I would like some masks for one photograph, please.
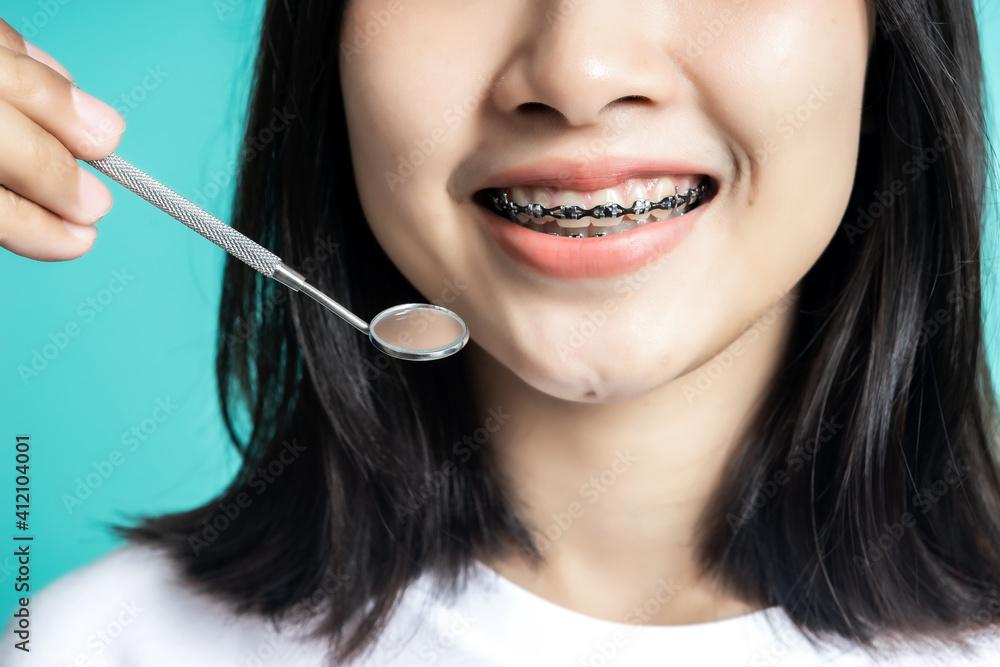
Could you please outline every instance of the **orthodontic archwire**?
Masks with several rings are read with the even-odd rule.
[[[623,207],[613,202],[602,204],[589,209],[584,209],[575,205],[564,205],[548,208],[536,203],[522,205],[510,200],[507,193],[489,195],[489,201],[496,213],[507,216],[512,222],[521,223],[516,216],[524,213],[533,219],[540,219],[547,216],[557,219],[577,220],[583,217],[591,217],[597,219],[619,218],[627,214],[643,215],[653,210],[672,210],[684,204],[685,208],[680,215],[690,210],[692,204],[696,203],[707,193],[707,185],[703,183],[696,187],[688,189],[684,194],[679,193],[679,187],[675,185],[675,194],[656,202],[644,199],[635,200],[632,207]]]

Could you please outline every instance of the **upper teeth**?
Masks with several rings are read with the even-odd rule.
[[[650,218],[663,219],[671,215],[671,210],[650,210],[650,205],[678,193],[684,193],[698,185],[700,176],[664,176],[656,178],[636,178],[630,179],[612,188],[585,192],[544,187],[529,187],[517,186],[500,192],[507,194],[508,200],[527,208],[529,217],[538,218],[542,208],[575,207],[585,210],[594,209],[594,220],[566,217],[558,220],[561,227],[586,227],[592,223],[597,226],[612,226],[627,220],[645,221]],[[633,209],[632,213],[622,214],[625,208]]]

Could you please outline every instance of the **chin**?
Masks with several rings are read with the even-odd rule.
[[[595,345],[589,345],[562,356],[558,353],[548,354],[539,353],[536,349],[521,352],[516,360],[506,365],[524,382],[544,394],[565,401],[587,403],[609,403],[635,398],[655,390],[679,376],[680,372],[673,372],[667,355],[656,355],[648,348],[642,358],[627,359],[617,354],[608,354]],[[553,344],[545,349],[555,349]]]

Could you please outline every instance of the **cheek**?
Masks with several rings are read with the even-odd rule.
[[[412,49],[402,31],[405,13],[396,17],[362,49],[341,57],[340,71],[351,156],[359,196],[366,220],[382,248],[418,289],[438,280],[424,277],[433,274],[434,249],[441,246],[433,220],[415,215],[414,210],[427,210],[410,203],[426,200],[420,185],[429,179],[444,178],[435,169],[434,155],[441,136],[437,130],[440,114],[429,101],[427,76],[404,66],[414,59],[400,58],[400,50]],[[363,18],[368,2],[356,3],[360,17],[344,28],[348,36]]]
[[[856,0],[799,3],[787,1],[769,3],[734,14],[733,23],[691,66],[691,74],[715,118],[723,122],[744,143],[757,146],[773,138],[781,147],[806,126],[820,125],[846,107],[860,114],[860,100],[868,54],[867,14],[865,4]],[[787,120],[794,127],[791,133],[781,123]],[[765,10],[775,5],[782,5],[770,12]]]
[[[369,196],[391,196],[406,190],[418,190],[425,184],[439,185],[447,179],[462,137],[490,90],[485,76],[492,53],[504,46],[498,42],[493,50],[474,28],[484,19],[469,9],[457,10],[448,3],[396,2],[399,9],[364,49],[352,51],[350,57],[341,53],[340,66],[353,153],[363,170],[359,175],[359,187],[367,188]],[[355,2],[345,17],[344,39],[371,20],[372,13],[395,3],[381,0]]]
[[[352,50],[349,57],[341,50],[340,69],[352,158],[360,199],[372,231],[393,262],[423,293],[441,291],[441,267],[464,264],[463,246],[455,241],[462,231],[451,217],[442,213],[454,207],[444,187],[461,157],[466,133],[477,131],[471,119],[489,90],[472,44],[475,31],[459,29],[471,19],[440,4],[424,6],[400,2],[400,10],[363,49]],[[347,15],[342,39],[347,39],[370,19],[371,12],[386,6],[384,0],[354,3]],[[427,44],[428,35],[452,34],[456,37]]]
[[[441,114],[429,100],[427,77],[422,78],[415,73],[405,77],[406,71],[393,62],[393,54],[381,52],[356,57],[355,62],[341,66],[345,110],[353,159],[363,197],[386,199],[394,197],[414,187],[415,175],[421,176],[441,139],[437,126]]]
[[[790,273],[803,274],[828,244],[843,217],[855,175],[865,72],[868,54],[868,15],[864,1],[764,2],[741,10],[715,49],[706,49],[696,72],[705,77],[699,87],[706,92],[709,111],[726,134],[741,169],[733,190],[743,215],[734,216],[731,232],[755,270],[787,284]]]

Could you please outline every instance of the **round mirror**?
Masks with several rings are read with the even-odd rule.
[[[469,331],[463,320],[446,308],[427,304],[402,304],[381,312],[369,323],[369,338],[375,346],[390,356],[410,360],[431,360],[449,356],[461,350],[469,340]]]

